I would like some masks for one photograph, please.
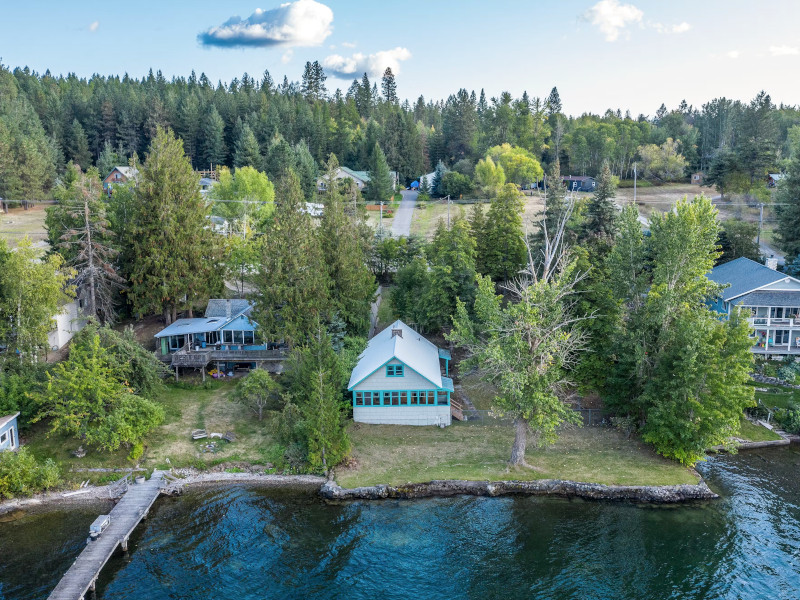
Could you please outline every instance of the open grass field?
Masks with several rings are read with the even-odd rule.
[[[754,395],[756,401],[759,402],[769,409],[774,409],[779,408],[783,409],[787,408],[790,402],[800,405],[800,390],[767,384],[758,383],[753,386],[757,388]]]
[[[27,211],[20,208],[11,208],[7,214],[0,211],[0,238],[6,241],[10,247],[14,247],[27,235],[34,243],[46,241],[47,237],[44,222],[46,214],[44,206],[38,205],[30,207]]]
[[[637,187],[636,198],[640,214],[648,218],[655,212],[666,212],[679,200],[685,197],[692,198],[697,195],[703,194],[710,197],[719,195],[713,188],[687,184],[668,184],[663,186]],[[620,188],[615,191],[617,204],[624,205],[633,201],[633,188]]]
[[[546,448],[529,448],[526,457],[533,469],[510,469],[507,464],[514,435],[513,428],[508,425],[455,422],[448,428],[353,424],[349,429],[354,448],[354,466],[337,469],[336,481],[344,487],[368,486],[382,483],[395,485],[440,479],[493,480],[563,479],[608,484],[650,485],[667,485],[697,482],[697,476],[690,470],[655,454],[650,448],[635,440],[628,440],[618,431],[607,428],[572,428],[562,431],[557,442]]]

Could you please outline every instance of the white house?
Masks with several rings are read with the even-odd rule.
[[[17,418],[20,413],[18,412],[14,414],[0,417],[0,451],[9,450],[16,450],[19,446],[19,440]]]
[[[76,300],[65,304],[60,313],[53,318],[53,327],[48,334],[48,342],[50,350],[55,351],[60,349],[72,339],[76,333],[80,331],[86,326],[87,322],[81,313],[78,301]]]
[[[450,397],[453,390],[453,381],[442,373],[443,366],[445,374],[449,373],[450,352],[440,349],[400,320],[372,337],[351,375],[348,387],[353,396],[353,417],[356,422],[377,424],[420,425],[451,425]]]
[[[358,190],[362,191],[368,186],[370,179],[368,171],[359,171],[343,167],[339,167],[335,176],[336,180],[350,179],[354,181]],[[327,190],[328,182],[328,177],[326,173],[317,179],[317,189],[319,193],[323,193]],[[398,186],[399,174],[395,171],[390,171],[390,174],[394,188]]]

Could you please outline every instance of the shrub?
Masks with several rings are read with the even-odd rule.
[[[775,415],[776,418],[787,432],[793,434],[800,434],[800,406],[794,403],[789,403],[788,408],[777,411]]]
[[[61,481],[59,469],[56,463],[52,459],[48,459],[41,463],[24,447],[16,452],[7,451],[0,453],[0,498],[13,498],[19,496],[29,496],[37,492],[50,489],[58,485]]]
[[[128,459],[134,462],[138,461],[142,456],[144,452],[144,445],[140,442],[136,442],[133,446],[128,456]]]

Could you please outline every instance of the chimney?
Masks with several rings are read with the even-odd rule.
[[[226,317],[229,318],[231,317],[231,300],[225,300],[226,310]]]
[[[393,328],[391,331],[391,337],[395,337],[396,336],[402,338],[403,336],[402,328]]]
[[[769,268],[777,271],[778,267],[778,259],[774,257],[766,258],[765,265]]]

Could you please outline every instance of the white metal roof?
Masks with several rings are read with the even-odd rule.
[[[442,389],[443,383],[439,359],[439,348],[401,321],[397,320],[391,325],[374,336],[369,342],[352,373],[348,386],[351,389],[386,363],[394,358],[399,360],[436,386]],[[401,329],[402,335],[392,335],[392,330]]]
[[[18,417],[20,414],[20,412],[17,412],[14,414],[0,417],[0,428],[4,427],[6,425],[14,419]]]

